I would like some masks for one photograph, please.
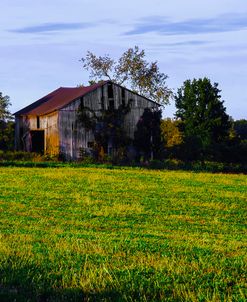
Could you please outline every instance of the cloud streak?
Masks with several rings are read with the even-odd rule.
[[[38,33],[47,33],[51,32],[79,30],[88,28],[93,27],[96,25],[93,23],[43,23],[43,24],[31,26],[24,27],[16,29],[10,30],[9,29],[10,32],[27,34]]]
[[[170,43],[159,43],[158,46],[172,47],[181,46],[197,46],[204,45],[209,43],[208,41],[192,40],[190,41],[186,41]]]
[[[155,32],[162,35],[177,35],[200,34],[217,33],[243,30],[247,29],[247,16],[242,14],[226,14],[228,15],[223,15],[213,18],[197,19],[193,19],[182,21],[176,22],[172,22],[163,17],[159,16],[155,16],[142,19],[135,25],[133,29],[125,33],[125,35],[139,35],[152,32]]]

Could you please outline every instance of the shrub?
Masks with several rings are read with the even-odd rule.
[[[29,161],[34,162],[53,161],[57,161],[58,159],[58,157],[53,155],[42,155],[38,153],[29,152],[19,151],[6,151],[0,150],[0,161]]]

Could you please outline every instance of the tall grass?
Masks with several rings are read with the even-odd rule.
[[[246,176],[203,173],[157,171],[136,169],[115,170],[90,168],[21,168],[1,167],[0,175],[0,301],[245,301],[246,297]]]

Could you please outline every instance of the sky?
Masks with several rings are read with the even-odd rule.
[[[163,0],[127,0],[123,1],[109,0],[102,1],[89,0],[0,0],[0,91],[5,95],[9,95],[12,105],[10,109],[12,113],[33,102],[59,87],[74,87],[80,84],[87,84],[89,73],[83,69],[80,60],[88,50],[98,55],[103,55],[107,54],[116,59],[127,49],[136,45],[145,50],[147,61],[157,61],[161,71],[168,75],[167,85],[176,93],[177,89],[182,86],[184,81],[188,79],[208,77],[212,83],[217,82],[228,114],[235,119],[247,118],[247,0],[209,0],[205,1],[191,0],[184,1],[180,0],[167,1]],[[171,99],[171,105],[164,108],[163,117],[173,117],[175,110],[174,101]]]

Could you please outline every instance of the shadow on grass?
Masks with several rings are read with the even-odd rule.
[[[14,302],[12,301],[21,302],[48,302],[73,301],[77,302],[78,301],[89,301],[87,302],[94,301],[126,301],[123,296],[116,292],[107,292],[107,291],[100,293],[85,293],[81,291],[83,290],[77,289],[61,289],[45,290],[41,293],[37,294],[30,291],[26,292],[23,290],[13,289],[15,288],[9,289],[6,288],[5,290],[0,289],[0,301],[7,302]],[[35,292],[35,288],[33,291]]]
[[[39,267],[33,264],[29,264],[21,265],[20,261],[14,258],[8,260],[0,266],[0,301],[7,302],[42,302],[79,301],[163,301],[160,296],[161,292],[164,293],[164,289],[159,288],[156,290],[152,288],[153,282],[149,279],[153,273],[145,273],[134,270],[130,280],[126,279],[122,280],[121,285],[116,282],[116,284],[105,284],[105,286],[99,283],[99,284],[95,286],[95,290],[84,291],[79,288],[62,288],[61,285],[63,283],[62,276],[56,273],[51,272],[49,267]],[[168,290],[165,290],[168,297],[172,297],[172,291]],[[171,301],[179,301],[174,299]],[[124,277],[125,273],[121,276]]]
[[[33,265],[24,265],[18,268],[12,267],[19,265],[10,261],[9,265],[6,263],[0,267],[0,301],[9,302],[17,301],[18,302],[42,302],[75,301],[121,301],[125,300],[122,294],[116,290],[113,289],[109,291],[105,290],[98,292],[85,292],[78,288],[60,288],[58,285],[62,283],[61,276],[48,272],[41,268]]]
[[[48,259],[43,263],[36,265],[35,260],[28,258],[21,258],[15,255],[0,260],[0,301],[7,302],[43,302],[76,301],[118,301],[167,301],[171,302],[186,301],[245,301],[242,297],[242,289],[244,292],[244,283],[241,276],[244,276],[244,270],[242,260],[229,272],[225,268],[223,275],[219,275],[217,271],[205,273],[203,269],[198,271],[190,270],[183,274],[173,273],[165,269],[157,271],[151,267],[145,268],[122,269],[113,271],[104,275],[102,271],[100,274],[95,274],[95,278],[90,285],[90,289],[70,288],[71,281],[76,273],[70,271],[70,266],[61,268],[58,264],[50,263]],[[230,267],[233,263],[231,259],[227,259],[224,267]],[[191,259],[196,259],[197,251]]]

